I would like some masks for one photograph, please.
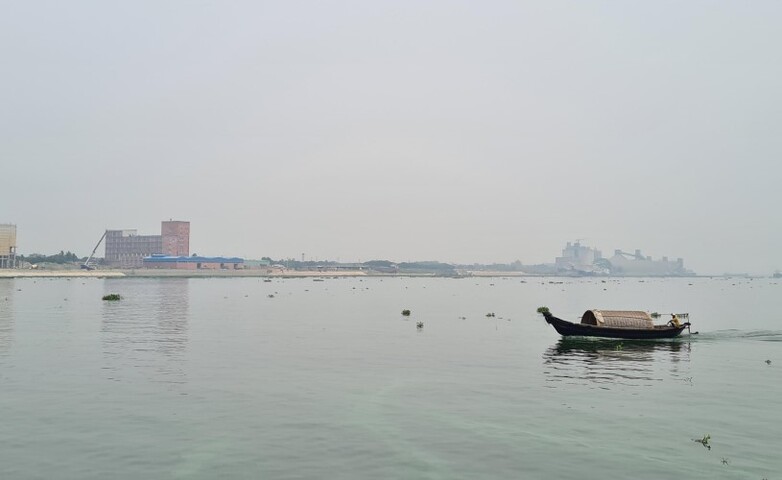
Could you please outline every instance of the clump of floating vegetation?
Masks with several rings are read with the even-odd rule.
[[[122,297],[118,294],[114,293],[103,296],[102,299],[104,301],[119,301]]]
[[[702,444],[703,446],[709,450],[711,450],[710,441],[710,434],[706,434],[700,439],[693,439],[694,442]]]
[[[411,311],[409,309],[405,309],[400,313],[404,316],[409,316],[411,315]]]
[[[495,313],[493,312],[491,312],[486,314],[486,317],[495,317]]]
[[[537,313],[543,314],[548,313],[550,313],[549,308],[545,306],[540,306],[542,307],[537,308]]]
[[[422,329],[424,326],[424,322],[422,321],[418,321],[416,325],[417,327],[417,329]]]

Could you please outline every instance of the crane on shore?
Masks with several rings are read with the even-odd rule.
[[[89,263],[92,261],[95,254],[100,245],[106,236],[107,232],[106,230],[100,238],[90,255],[81,267],[83,269],[90,271],[95,269],[94,263]]]

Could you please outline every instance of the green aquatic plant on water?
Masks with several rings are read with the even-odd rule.
[[[114,294],[109,294],[102,297],[103,302],[104,301],[118,301],[122,298],[119,294],[113,293]]]
[[[705,434],[701,439],[693,439],[694,442],[702,444],[703,446],[709,450],[711,450],[710,442],[710,438],[711,438],[709,434]]]
[[[404,316],[409,316],[411,315],[411,311],[409,309],[405,309],[400,313]]]
[[[537,309],[537,313],[542,314],[550,313],[549,308],[545,306],[542,306]]]

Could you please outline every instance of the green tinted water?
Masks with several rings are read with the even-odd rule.
[[[782,466],[778,452],[782,385],[782,283],[774,280],[672,279],[573,280],[565,279],[380,279],[276,280],[228,279],[0,280],[0,478],[94,479],[105,478],[407,478],[411,479],[536,478],[779,478]],[[699,335],[666,342],[564,341],[534,311],[545,304],[559,317],[575,318],[587,308],[688,312]],[[102,295],[117,292],[124,297],[120,302],[101,302]],[[710,450],[692,440],[711,434]],[[413,311],[409,319],[399,313],[406,307]]]

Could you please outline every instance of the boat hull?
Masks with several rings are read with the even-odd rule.
[[[544,314],[547,323],[551,324],[560,335],[565,336],[579,336],[626,339],[658,339],[673,338],[679,336],[684,329],[688,328],[689,323],[685,323],[678,327],[666,325],[660,325],[647,329],[627,328],[605,327],[586,324],[580,324],[571,322],[557,318],[550,314]]]

